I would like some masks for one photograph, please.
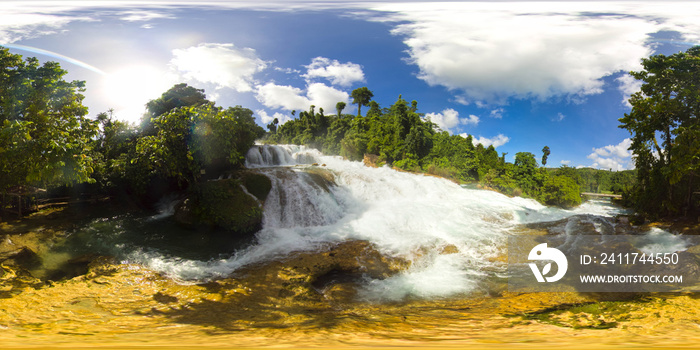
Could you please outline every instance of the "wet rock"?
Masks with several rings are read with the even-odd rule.
[[[173,220],[182,226],[190,228],[194,227],[196,220],[194,215],[192,206],[192,202],[190,198],[186,198],[175,206],[175,208],[173,216]]]
[[[18,249],[0,254],[0,262],[8,266],[16,266],[20,267],[24,269],[31,269],[41,265],[41,258],[33,251],[27,247],[23,247]]]
[[[265,198],[269,190],[255,189],[251,192],[243,186],[243,179],[227,179],[216,181],[209,181],[198,184],[190,192],[185,200],[177,206],[173,218],[178,223],[187,227],[208,227],[214,229],[222,229],[240,237],[251,235],[260,230],[262,223],[262,205],[258,196]],[[248,179],[250,183],[262,182],[258,176],[253,180]]]
[[[364,154],[363,160],[363,164],[366,166],[375,168],[378,167],[379,156],[378,155],[370,154]]]
[[[264,202],[266,199],[271,189],[272,185],[270,178],[262,174],[251,171],[241,172],[239,175],[243,185],[249,193],[255,196],[259,201]]]
[[[354,296],[355,287],[366,278],[382,279],[393,275],[407,268],[411,264],[403,259],[385,256],[380,253],[367,241],[350,241],[328,246],[320,252],[299,252],[285,258],[258,266],[238,270],[234,277],[252,288],[254,294],[263,294],[290,300],[299,299],[316,299],[333,294],[335,299],[350,298]]]
[[[440,254],[446,255],[451,254],[457,254],[460,252],[458,248],[454,245],[453,244],[449,244],[449,245],[444,246],[441,251]]]
[[[327,169],[317,168],[311,168],[306,170],[306,172],[314,183],[327,192],[330,191],[331,187],[337,186],[335,179],[335,174]]]
[[[611,235],[615,234],[615,226],[610,218],[592,215],[576,215],[565,219],[548,222],[541,222],[524,225],[528,230],[543,231],[550,235],[557,235],[561,234],[572,235]]]
[[[90,264],[101,256],[96,254],[85,254],[71,259],[67,261],[58,268],[46,273],[46,277],[42,277],[42,279],[53,281],[67,280],[79,276],[84,275],[88,273]]]

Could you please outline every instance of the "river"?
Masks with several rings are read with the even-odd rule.
[[[38,252],[43,264],[31,270],[34,277],[47,278],[51,269],[79,256],[110,256],[92,261],[85,274],[40,286],[22,285],[0,300],[0,342],[13,347],[58,344],[63,347],[84,340],[90,346],[184,345],[231,346],[367,346],[384,345],[457,346],[539,342],[546,341],[568,343],[574,335],[611,345],[599,329],[614,331],[614,339],[634,344],[636,336],[662,344],[675,344],[667,333],[646,333],[617,326],[625,319],[632,328],[655,322],[657,328],[698,338],[696,294],[678,296],[669,302],[666,298],[617,295],[613,297],[576,293],[509,293],[506,286],[507,244],[509,236],[526,234],[575,235],[578,230],[611,235],[619,223],[613,218],[625,211],[604,201],[590,201],[573,210],[546,207],[533,200],[462,186],[438,177],[397,171],[387,167],[372,168],[300,146],[257,145],[248,152],[246,166],[271,178],[272,188],[264,204],[263,229],[251,240],[231,242],[184,230],[170,221],[177,197],[164,198],[161,212],[153,216],[122,213],[80,221],[48,247]],[[659,316],[649,321],[645,308],[657,307]],[[570,309],[597,302],[595,311]],[[3,274],[7,285],[11,279],[13,271]]]

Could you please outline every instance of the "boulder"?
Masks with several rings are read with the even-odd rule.
[[[379,157],[378,155],[372,154],[364,154],[363,161],[364,165],[370,167],[374,167],[374,168],[378,167]]]
[[[329,298],[339,301],[351,301],[355,294],[356,287],[367,278],[376,279],[384,279],[406,269],[410,266],[410,262],[404,259],[382,255],[368,241],[355,240],[328,245],[319,251],[294,253],[287,257],[263,264],[241,269],[236,272],[234,277],[251,288],[258,296],[267,295],[271,298],[281,298],[288,302],[296,299],[309,300]]]
[[[196,185],[191,189],[184,200],[176,206],[173,218],[176,222],[186,227],[195,228],[207,227],[213,229],[218,229],[230,232],[240,236],[249,236],[260,230],[262,226],[262,204],[270,191],[271,185],[269,178],[260,174],[246,172],[241,174],[237,178],[203,182]]]

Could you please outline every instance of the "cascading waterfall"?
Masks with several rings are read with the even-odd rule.
[[[252,168],[295,165],[300,164],[310,164],[318,162],[314,151],[304,146],[290,145],[255,145],[247,152],[245,164],[247,168]]]
[[[521,198],[512,198],[490,191],[464,188],[445,179],[396,171],[387,167],[372,168],[337,157],[323,155],[318,151],[301,146],[255,145],[247,154],[246,164],[272,179],[272,189],[264,205],[263,229],[257,233],[257,243],[226,259],[206,261],[166,258],[153,253],[139,252],[140,256],[132,255],[129,260],[139,262],[179,279],[196,280],[228,276],[238,268],[302,250],[313,250],[325,243],[349,240],[368,240],[384,255],[401,257],[412,261],[411,267],[402,273],[383,280],[367,280],[363,291],[364,295],[383,300],[397,300],[409,295],[421,297],[440,297],[474,290],[484,278],[498,269],[497,257],[504,253],[506,239],[512,229],[521,224],[557,220],[582,214],[609,216],[616,214],[616,208],[597,205],[585,205],[571,211],[543,206],[535,201]],[[451,254],[443,253],[448,246]]]

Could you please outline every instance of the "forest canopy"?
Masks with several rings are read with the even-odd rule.
[[[138,127],[119,120],[112,110],[100,113],[93,119],[87,117],[87,109],[83,104],[85,85],[82,81],[67,82],[63,78],[67,72],[54,62],[40,64],[36,58],[25,59],[2,48],[0,54],[0,191],[5,193],[27,186],[48,188],[81,184],[83,190],[113,195],[127,193],[147,202],[153,202],[168,192],[185,190],[203,179],[242,168],[247,151],[258,138],[270,143],[304,144],[316,148],[327,154],[343,156],[351,160],[361,160],[368,154],[375,155],[380,165],[387,164],[406,171],[430,173],[463,183],[474,182],[510,195],[526,196],[550,205],[572,207],[581,203],[580,192],[634,193],[639,198],[644,192],[631,186],[635,179],[631,172],[614,173],[596,169],[543,168],[553,150],[545,145],[540,156],[527,152],[516,152],[513,163],[505,161],[505,153],[499,154],[494,147],[475,144],[471,135],[464,137],[445,132],[418,110],[418,102],[405,100],[401,95],[389,107],[381,107],[368,87],[356,88],[351,95],[358,114],[343,114],[347,104],[339,102],[333,115],[312,106],[281,126],[277,119],[267,125],[268,132],[256,124],[251,110],[240,106],[224,108],[207,99],[203,90],[179,83],[146,105]],[[689,137],[697,126],[678,122],[660,131],[684,141],[683,148],[675,148],[664,142],[663,152],[650,148],[649,133],[637,137],[638,163],[649,152],[661,154],[660,160],[637,165],[643,170],[636,179],[646,186],[652,178],[664,178],[664,186],[680,186],[693,181],[696,164],[687,149],[693,149],[695,140]],[[625,119],[632,129],[643,105],[643,95],[634,95],[635,110]],[[694,97],[677,93],[686,104]],[[679,197],[665,193],[670,203]],[[671,156],[683,161],[669,165]],[[655,121],[649,129],[666,125]],[[667,164],[661,171],[653,167],[661,164]],[[656,93],[646,86],[648,95]],[[638,73],[635,77],[649,79],[642,74]],[[685,175],[674,175],[678,169]]]

